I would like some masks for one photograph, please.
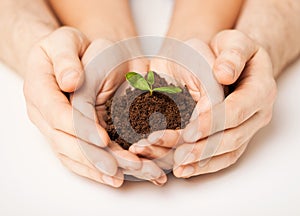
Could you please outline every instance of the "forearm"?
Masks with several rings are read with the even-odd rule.
[[[245,5],[237,24],[236,28],[249,36],[267,50],[271,58],[273,64],[274,76],[277,77],[284,68],[300,54],[300,1],[288,0],[283,1],[279,0],[248,0]]]
[[[1,36],[0,45],[0,59],[18,72],[21,76],[25,76],[26,61],[30,48],[40,39],[51,32],[58,27],[58,24],[47,4],[44,0],[2,0],[0,3],[0,38]]]
[[[167,35],[181,40],[186,40],[192,38],[197,38],[202,40],[208,43],[215,34],[221,30],[233,28],[235,24],[243,2],[243,0],[226,0],[222,1],[218,0],[212,0],[208,1],[204,0],[177,0],[175,4],[173,16],[171,20],[171,24]]]
[[[49,0],[54,10],[63,24],[77,28],[85,34],[91,40],[98,38],[104,38],[109,40],[116,41],[130,37],[135,36],[136,34],[133,21],[131,16],[129,4],[127,0],[58,0]]]

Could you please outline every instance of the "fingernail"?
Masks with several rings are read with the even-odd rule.
[[[109,185],[114,186],[114,181],[113,177],[105,175],[104,176],[103,174],[102,179],[104,183]]]
[[[150,144],[147,139],[141,139],[143,140],[139,140],[137,143],[137,146],[146,146],[150,145]]]
[[[154,180],[160,177],[162,175],[159,173],[154,173],[149,171],[147,172],[143,172],[143,174],[144,178],[150,180]]]
[[[164,185],[167,181],[167,176],[166,175],[162,175],[161,177],[154,181],[153,182],[155,185],[160,186]]]
[[[235,74],[235,72],[233,68],[228,64],[224,63],[217,66],[217,71],[227,75],[231,77],[232,78],[234,78]]]
[[[75,79],[73,78],[77,78],[78,74],[78,72],[74,71],[68,71],[70,72],[65,72],[62,77],[62,80],[61,80],[63,84],[70,82],[70,79],[71,81]]]
[[[184,177],[189,177],[193,174],[195,170],[193,166],[186,166],[183,170],[181,176]]]
[[[145,147],[143,146],[136,145],[132,145],[129,150],[133,153],[139,153],[143,152],[143,151]]]
[[[201,138],[202,136],[202,132],[197,129],[199,127],[192,126],[188,126],[184,129],[183,136],[184,141],[189,142],[195,142]]]

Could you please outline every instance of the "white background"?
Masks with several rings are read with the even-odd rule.
[[[278,80],[279,93],[274,112],[273,122],[255,136],[246,152],[236,165],[224,171],[187,180],[181,180],[170,177],[166,186],[158,187],[146,182],[129,182],[119,189],[115,189],[92,182],[76,176],[65,169],[55,157],[45,139],[27,118],[24,99],[22,93],[22,80],[6,67],[0,63],[0,96],[1,100],[0,113],[0,216],[21,215],[31,216],[40,215],[46,216],[89,215],[179,215],[286,215],[292,216],[300,215],[300,155],[300,135],[299,128],[300,116],[299,112],[300,102],[299,98],[300,88],[300,61],[296,61]],[[163,35],[166,30],[172,8],[172,0],[134,0],[133,5],[133,11],[140,35]]]

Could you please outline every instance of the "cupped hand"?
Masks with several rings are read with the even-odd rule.
[[[135,71],[141,73],[146,73],[148,66],[148,61],[144,58],[130,59],[135,56],[139,56],[138,51],[138,46],[124,42],[114,44],[106,40],[99,39],[92,42],[82,58],[86,73],[86,79],[83,85],[72,97],[72,105],[87,117],[98,123],[104,128],[106,127],[105,117],[106,117],[105,103],[112,97],[125,80],[125,74],[130,71]],[[106,149],[109,153],[113,155],[117,162],[120,171],[124,174],[133,176],[143,180],[147,180],[157,185],[162,185],[167,181],[167,177],[161,168],[160,168],[152,161],[144,158],[140,158],[134,154],[124,149],[118,144],[112,141]],[[83,128],[78,120],[78,125],[75,121],[75,127],[79,126],[79,130]]]
[[[139,148],[139,153],[146,157],[159,158],[162,156],[154,153],[159,149],[163,147],[170,147],[175,148],[173,156],[173,169],[174,176],[185,178],[202,174],[214,172],[225,168],[235,163],[242,154],[250,141],[257,131],[269,123],[272,116],[272,110],[276,95],[276,84],[273,76],[272,65],[269,57],[266,51],[242,33],[237,31],[224,31],[215,36],[211,44],[211,47],[217,59],[213,62],[213,71],[216,78],[220,84],[229,85],[235,89],[228,94],[225,100],[212,106],[207,106],[205,100],[198,102],[191,118],[190,122],[184,130],[176,133],[172,131],[173,135],[171,140],[168,131],[162,132],[155,132],[148,137],[147,143],[143,148]],[[174,137],[180,141],[174,142]]]
[[[265,50],[241,32],[234,30],[227,30],[216,35],[212,41],[211,47],[216,56],[216,60],[213,69],[216,78],[222,85],[232,85],[233,89],[222,103],[218,104],[208,111],[199,113],[183,131],[183,139],[185,143],[178,148],[174,156],[174,160],[178,167],[174,172],[176,176],[184,178],[207,173],[215,172],[225,168],[235,163],[242,154],[250,141],[257,131],[268,124],[271,121],[273,105],[276,97],[276,84],[273,75],[272,66],[270,58]],[[212,155],[203,155],[207,141],[207,137],[213,138],[217,136],[221,136],[218,148]],[[218,116],[222,115],[223,117],[211,121],[213,115]]]
[[[37,43],[32,49],[28,58],[28,67],[24,85],[24,93],[26,100],[28,113],[31,120],[51,142],[53,148],[58,157],[64,165],[72,171],[80,175],[102,183],[117,187],[121,185],[123,181],[123,175],[118,169],[117,162],[114,157],[102,148],[106,147],[109,142],[109,137],[104,129],[79,111],[72,108],[67,95],[80,87],[84,81],[84,70],[81,62],[81,58],[91,42],[80,32],[73,28],[63,27],[58,29]],[[73,114],[85,126],[85,130],[80,131],[76,131],[73,125]],[[88,159],[83,153],[78,143],[78,138],[90,152],[93,152]],[[100,134],[96,137],[94,134]]]
[[[166,44],[162,47],[161,54],[157,57],[153,58],[150,63],[150,69],[157,72],[160,76],[167,77],[171,77],[175,79],[175,85],[178,84],[182,86],[186,86],[196,103],[196,107],[191,117],[195,119],[199,111],[203,112],[209,110],[213,104],[214,105],[222,101],[224,97],[223,88],[214,78],[212,72],[212,66],[215,59],[211,49],[206,44],[199,40],[195,39],[190,40],[184,43],[170,39],[166,39]],[[168,129],[166,130],[153,132],[147,139],[144,139],[132,145],[129,150],[134,153],[153,160],[162,168],[167,170],[176,168],[177,164],[174,164],[174,150],[185,143],[182,137],[182,130],[172,130]]]

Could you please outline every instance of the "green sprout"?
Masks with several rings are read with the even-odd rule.
[[[141,75],[135,72],[128,72],[126,75],[126,79],[132,87],[136,88],[137,89],[148,91],[149,91],[151,96],[154,91],[158,92],[171,93],[171,94],[178,93],[182,92],[182,89],[178,87],[172,86],[167,86],[163,87],[153,88],[154,82],[154,73],[153,71],[149,71],[147,74],[147,78],[146,79]]]

